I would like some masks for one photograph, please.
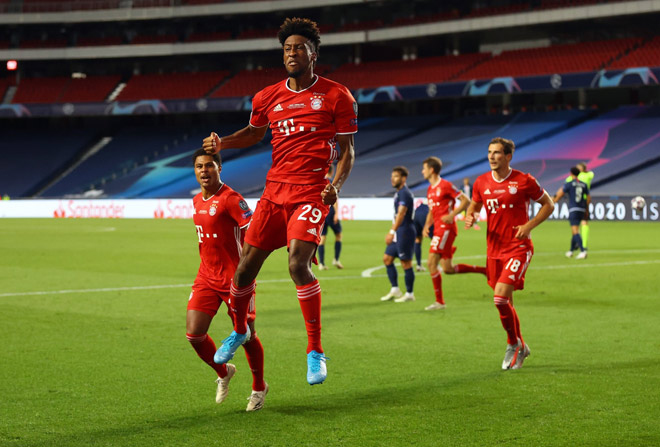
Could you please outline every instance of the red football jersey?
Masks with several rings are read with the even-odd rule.
[[[267,180],[296,184],[311,184],[326,183],[325,177],[330,164],[339,157],[336,142],[336,134],[352,134],[357,132],[357,103],[347,88],[336,82],[317,76],[315,82],[307,89],[297,92],[288,88],[288,79],[261,90],[253,97],[250,124],[254,127],[262,127],[270,124],[272,135],[272,165],[267,175]]]
[[[439,182],[435,185],[429,185],[427,192],[428,205],[433,218],[433,224],[435,228],[452,228],[455,233],[457,231],[455,223],[447,224],[442,221],[441,217],[450,213],[453,209],[457,199],[462,193],[450,182],[441,178]]]
[[[193,218],[197,233],[199,244],[199,250],[201,261],[198,273],[198,277],[204,278],[214,289],[221,291],[229,290],[231,280],[234,275],[242,249],[244,234],[243,229],[250,223],[252,211],[241,195],[228,186],[223,184],[215,195],[205,200],[200,192],[193,198],[194,212]]]
[[[498,181],[494,180],[492,171],[477,177],[473,187],[473,200],[484,204],[487,215],[487,257],[495,259],[500,259],[508,257],[513,253],[522,252],[533,249],[531,238],[521,240],[514,238],[517,231],[514,227],[524,224],[529,221],[529,199],[536,201],[542,198],[544,190],[533,176],[514,169],[509,174],[505,179]]]

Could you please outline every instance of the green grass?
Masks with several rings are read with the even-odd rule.
[[[524,291],[515,293],[515,302],[532,354],[521,371],[500,371],[506,340],[488,285],[480,274],[444,277],[447,310],[430,313],[422,309],[433,300],[429,274],[417,275],[414,304],[381,303],[378,298],[390,289],[382,268],[366,279],[361,272],[380,265],[388,222],[345,222],[343,269],[318,273],[323,289],[323,332],[329,372],[325,385],[310,387],[306,382],[304,326],[282,250],[272,255],[263,268],[257,293],[257,327],[266,351],[266,379],[271,387],[264,409],[251,415],[244,412],[252,382],[246,360],[240,352],[234,359],[238,369],[226,402],[219,406],[214,403],[214,374],[196,355],[185,338],[185,310],[190,286],[198,266],[197,241],[192,222],[173,220],[52,220],[0,219],[0,341],[0,446],[9,446],[425,446],[604,446],[660,445],[660,342],[658,338],[660,227],[652,223],[592,223],[589,259],[582,261],[563,258],[571,236],[567,222],[547,222],[533,232],[536,249]],[[456,261],[485,264],[485,231],[458,231]],[[223,308],[209,331],[217,343],[231,330]],[[328,257],[332,256],[333,238],[329,235]]]

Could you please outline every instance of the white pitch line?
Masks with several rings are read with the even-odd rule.
[[[0,293],[0,297],[36,296],[43,295],[69,294],[78,293],[96,293],[139,290],[152,290],[174,288],[189,288],[193,284],[175,284],[171,285],[160,285],[106,288],[84,289],[70,289],[50,291],[17,292],[13,293]],[[567,264],[544,266],[535,266],[532,271],[543,270],[570,269],[577,268],[589,268],[616,267],[637,265],[660,264],[660,260],[651,260],[647,261],[640,261],[620,262],[591,264],[578,261],[571,261]],[[378,268],[364,270],[362,275],[324,277],[318,278],[321,282],[333,280],[361,279],[368,278],[379,278],[386,277],[385,274],[364,276],[364,272],[377,270]],[[257,280],[259,284],[290,282],[291,278],[279,278],[281,279]]]

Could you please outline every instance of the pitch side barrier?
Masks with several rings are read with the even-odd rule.
[[[55,200],[0,200],[0,218],[144,218],[167,219],[191,219],[194,211],[191,199],[59,199]],[[639,212],[631,208],[631,196],[619,197],[594,197],[590,206],[591,220],[602,221],[660,221],[660,197],[646,196],[646,207]],[[342,220],[374,220],[391,221],[394,214],[391,198],[339,198],[339,215]],[[564,202],[559,202],[549,219],[562,220],[568,218],[568,205]],[[245,199],[252,209],[256,207],[258,198]],[[537,212],[541,205],[534,203],[530,210],[533,215]],[[485,220],[485,208],[480,219]]]

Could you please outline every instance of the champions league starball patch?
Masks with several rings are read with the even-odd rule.
[[[249,210],[249,207],[245,200],[240,200],[239,203],[239,207],[244,211],[245,211]]]

